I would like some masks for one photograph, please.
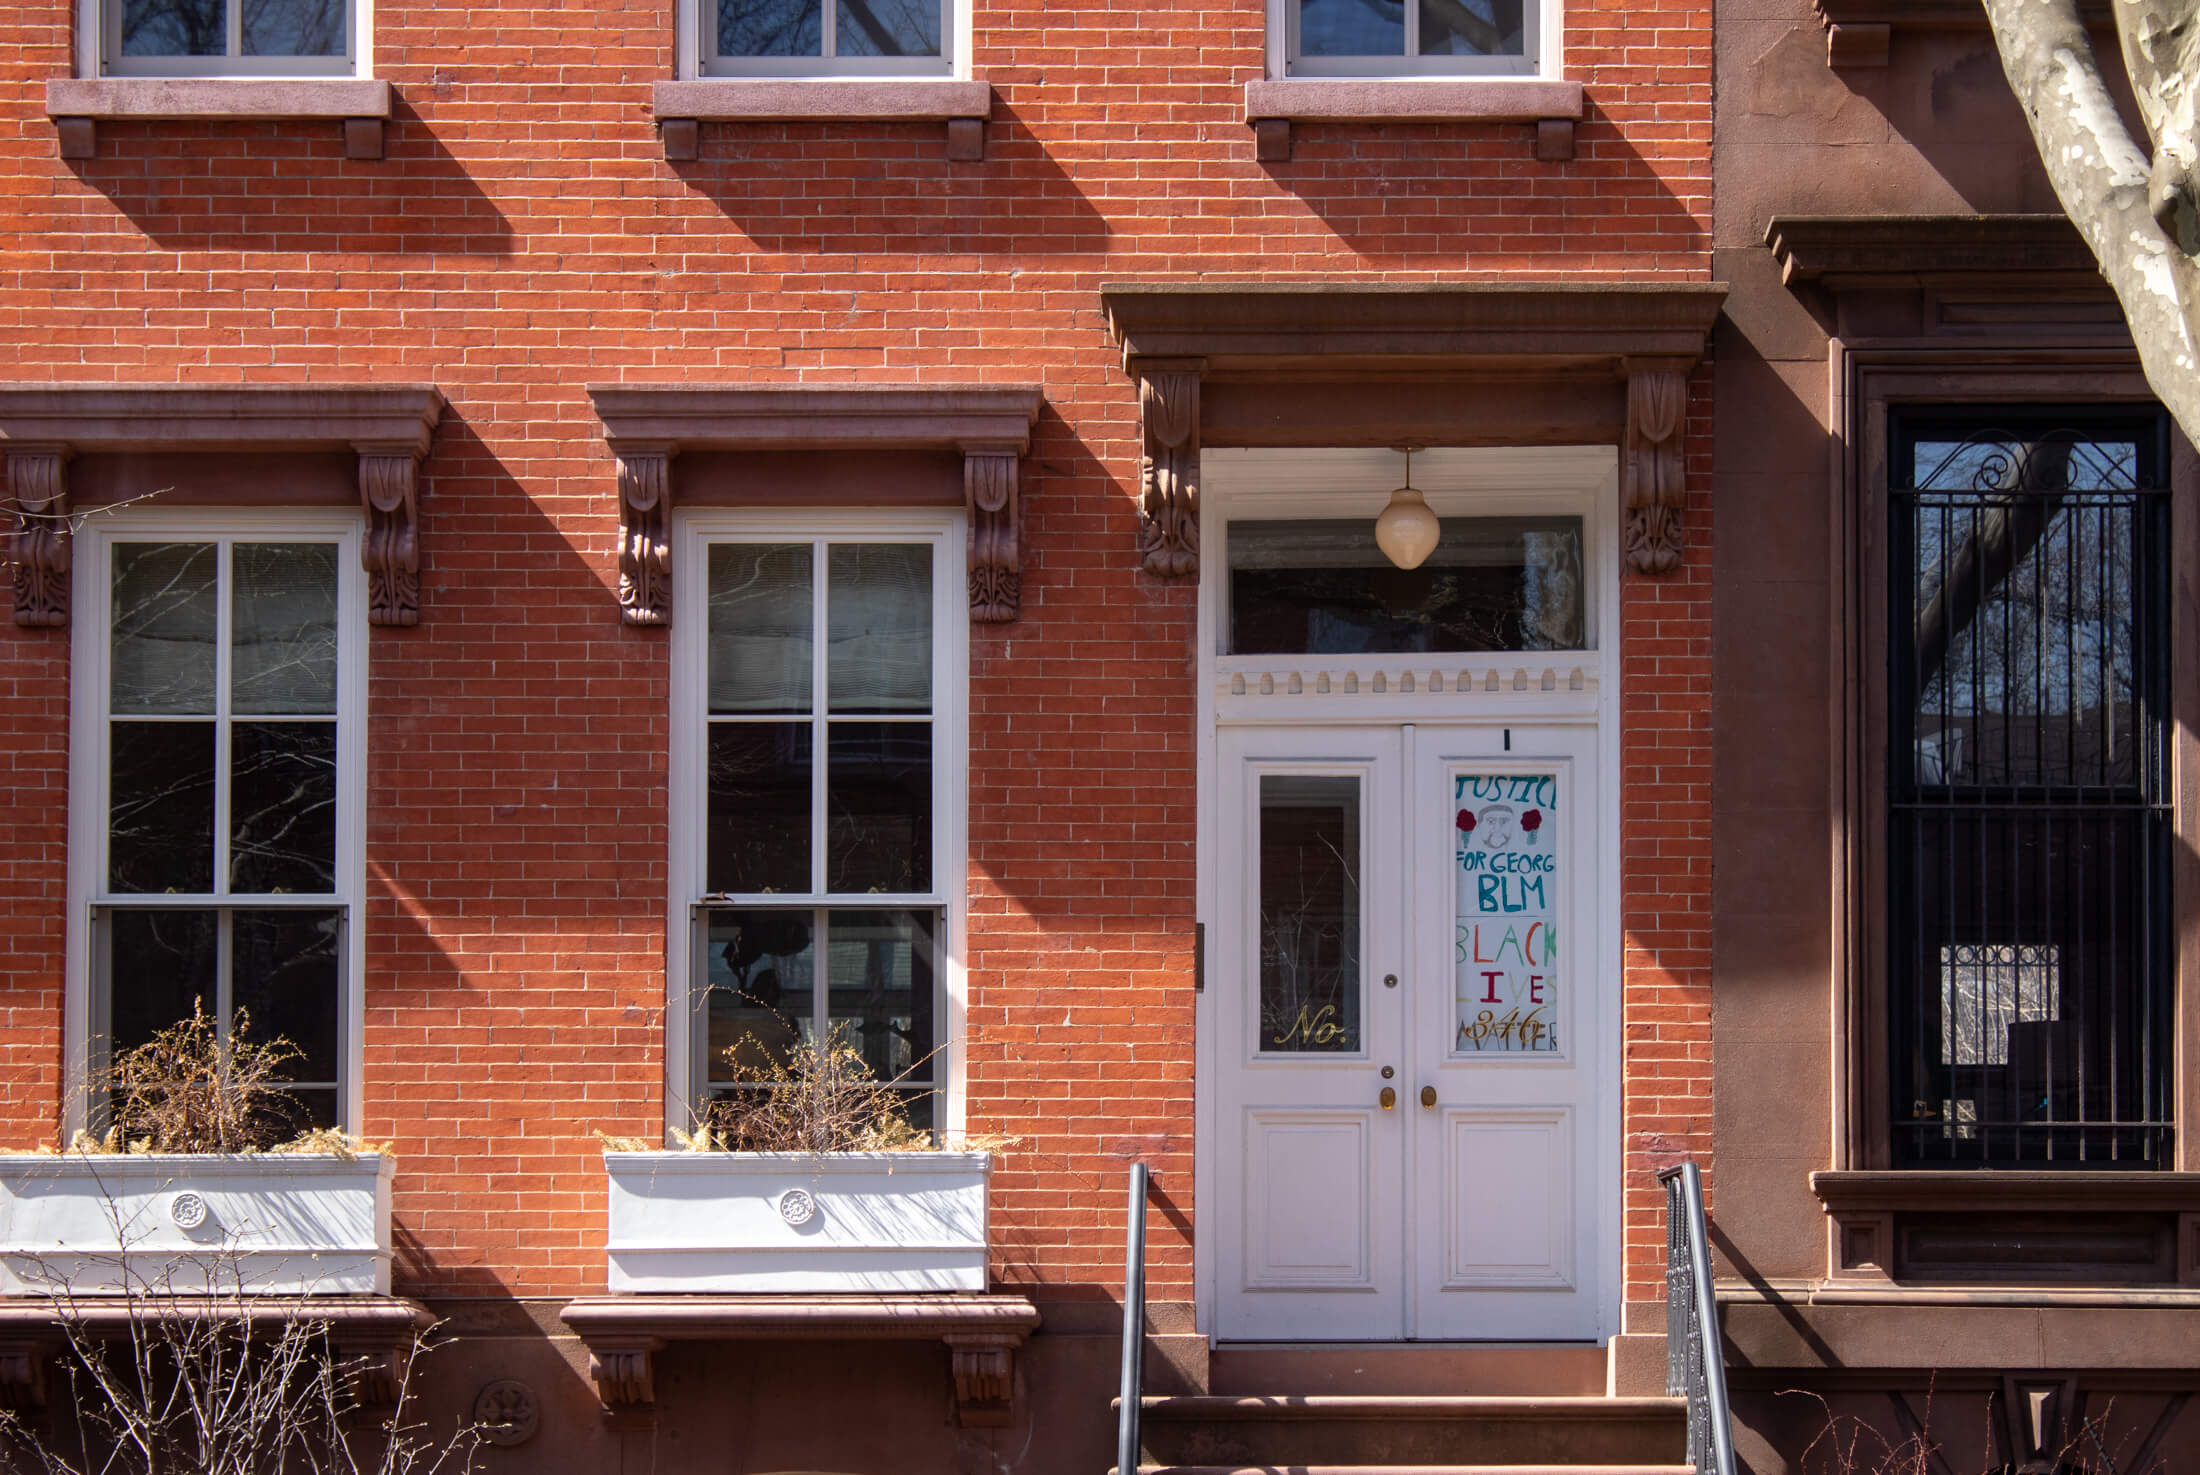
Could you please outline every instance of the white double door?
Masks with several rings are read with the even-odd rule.
[[[1607,1033],[1616,1002],[1617,944],[1601,940],[1598,899],[1615,859],[1603,853],[1594,728],[1411,724],[1379,727],[1225,728],[1219,736],[1219,934],[1216,941],[1217,1335],[1252,1340],[1585,1340],[1603,1335],[1610,1200]]]

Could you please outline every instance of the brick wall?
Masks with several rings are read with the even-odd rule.
[[[29,0],[0,12],[0,337],[8,380],[433,381],[451,402],[426,472],[422,625],[373,633],[365,1122],[403,1154],[396,1198],[405,1281],[416,1292],[554,1294],[601,1286],[602,1195],[592,1129],[645,1134],[661,1119],[667,641],[617,623],[614,472],[581,386],[601,382],[1037,381],[1049,395],[1027,468],[1024,618],[974,632],[971,701],[971,1125],[1024,1139],[996,1180],[1001,1275],[1096,1294],[1119,1277],[1122,1151],[1160,1149],[1188,1169],[1192,1128],[1193,590],[1136,571],[1137,403],[1098,312],[1097,284],[1125,278],[1708,277],[1709,1],[1569,6],[1568,67],[1592,100],[1573,164],[1538,164],[1528,126],[1299,127],[1293,162],[1256,164],[1239,88],[1263,69],[1260,4],[977,5],[975,68],[997,89],[985,163],[948,164],[938,125],[706,125],[700,161],[668,166],[648,123],[648,84],[673,72],[669,5],[377,7],[376,65],[402,98],[385,163],[347,161],[331,123],[104,123],[96,160],[59,161],[41,90],[70,69],[69,7]],[[1708,498],[1697,497],[1689,568],[1673,582],[1629,582],[1623,603],[1632,1255],[1648,1275],[1647,1164],[1706,1120]],[[0,637],[5,812],[0,1131],[21,1145],[51,1130],[59,1071],[66,636],[18,630]],[[1156,1297],[1189,1294],[1189,1247],[1157,1217]],[[1690,478],[1708,487],[1703,379],[1698,379]],[[1164,1179],[1188,1223],[1189,1172]]]

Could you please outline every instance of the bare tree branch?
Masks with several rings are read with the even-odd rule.
[[[2140,58],[2131,77],[2158,146],[2152,162],[2124,126],[2102,76],[2076,0],[1982,0],[2011,86],[2022,106],[2057,198],[2089,244],[2123,309],[2148,380],[2188,436],[2200,440],[2200,314],[2200,273],[2193,256],[2165,236],[2159,219],[2179,225],[2193,216],[2193,40],[2195,0],[2120,0],[2115,12],[2127,55]]]

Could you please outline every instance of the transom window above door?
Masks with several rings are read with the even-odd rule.
[[[1287,76],[1534,74],[1539,71],[1544,48],[1539,32],[1544,20],[1542,0],[1271,0],[1270,22],[1284,39]]]
[[[1367,654],[1575,650],[1589,648],[1584,583],[1583,521],[1579,516],[1446,518],[1436,550],[1415,569],[1398,569],[1377,546],[1372,519],[1313,519],[1232,521],[1228,535],[1228,654]]]

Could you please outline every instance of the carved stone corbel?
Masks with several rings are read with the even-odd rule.
[[[654,1414],[653,1353],[663,1347],[661,1338],[638,1338],[628,1341],[590,1345],[590,1375],[606,1413],[616,1419],[646,1418]]]
[[[951,1350],[954,1393],[959,1422],[966,1427],[1005,1427],[1011,1422],[1016,1352],[1025,1339],[1022,1331],[1010,1332],[961,1332],[948,1334],[943,1338]]]
[[[7,553],[13,565],[14,619],[18,626],[41,628],[66,627],[69,616],[71,505],[64,469],[72,451],[67,445],[50,443],[10,443],[6,450],[10,523]]]
[[[48,1401],[48,1365],[55,1349],[47,1342],[31,1340],[10,1340],[0,1343],[0,1407],[24,1413],[44,1407]]]
[[[358,444],[358,472],[361,500],[367,523],[360,559],[368,578],[369,623],[376,626],[409,627],[418,625],[421,563],[418,535],[417,489],[419,452],[413,444]]]
[[[662,626],[671,622],[671,564],[669,517],[672,494],[669,466],[676,447],[662,443],[624,443],[613,446],[618,459],[618,484],[620,501],[619,598],[622,621],[633,626]]]
[[[358,1404],[368,1407],[389,1407],[397,1404],[405,1385],[407,1360],[404,1350],[398,1346],[377,1343],[370,1345],[340,1346],[337,1351],[339,1369],[348,1382],[351,1394]]]
[[[1014,621],[1020,613],[1020,528],[1019,447],[1005,446],[966,446],[964,466],[967,515],[968,591],[971,620],[992,623]]]
[[[1201,362],[1197,360],[1147,361],[1138,365],[1143,446],[1140,502],[1142,567],[1148,572],[1165,578],[1196,574],[1199,555],[1198,496]]]
[[[1628,566],[1636,573],[1655,576],[1671,573],[1681,565],[1684,542],[1685,469],[1683,446],[1687,396],[1687,365],[1676,360],[1627,360],[1628,408],[1626,439],[1622,457],[1622,503],[1625,513],[1624,544]]]

